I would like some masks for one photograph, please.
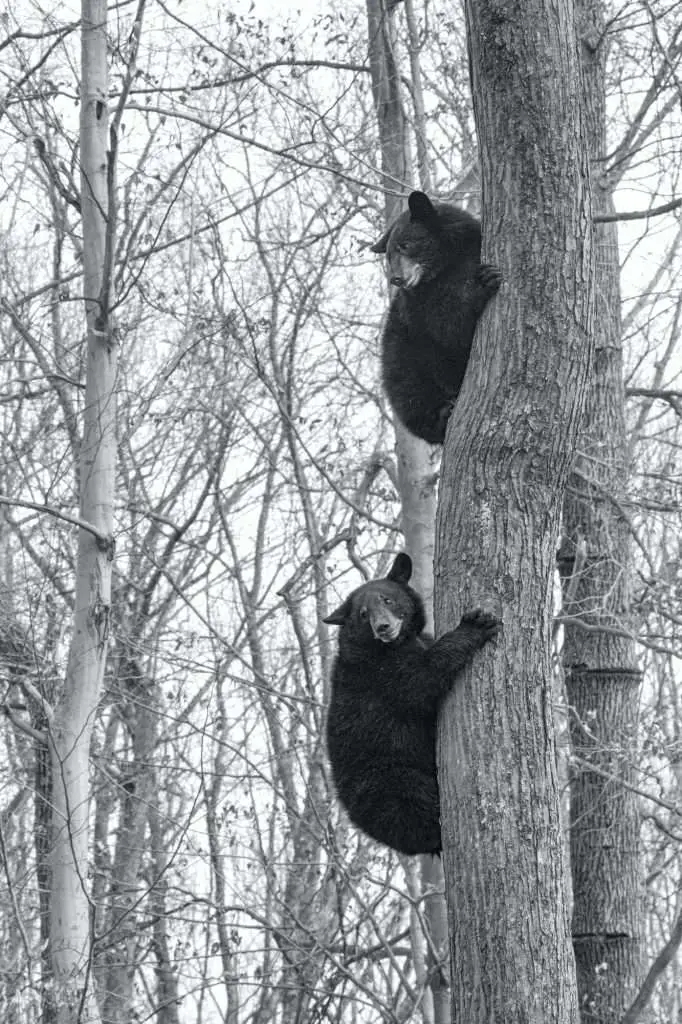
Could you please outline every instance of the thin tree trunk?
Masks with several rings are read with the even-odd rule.
[[[41,1024],[53,1024],[57,1020],[53,983],[52,950],[50,942],[50,916],[52,884],[52,875],[50,862],[52,809],[52,786],[50,754],[47,744],[37,737],[34,741],[34,784],[35,788],[34,807],[34,841],[40,913],[41,996]],[[38,733],[47,735],[48,720],[43,710],[39,708],[32,724]]]
[[[395,4],[390,9],[379,0],[367,0],[369,51],[373,93],[379,131],[385,195],[385,224],[389,226],[403,209],[402,192],[407,192],[412,176],[408,129],[401,95],[400,78],[396,55]],[[412,584],[422,596],[427,614],[427,629],[433,630],[433,578],[434,530],[436,503],[436,460],[430,447],[413,436],[395,418],[396,455],[405,547],[414,562]],[[428,949],[414,949],[414,962],[418,983],[428,982],[429,992],[421,1007],[423,1021],[444,1024],[449,1020],[450,997],[447,964],[447,915],[443,894],[444,881],[441,860],[429,856],[421,859],[421,885],[425,892],[424,916],[430,935]],[[428,189],[430,179],[424,139],[424,118],[414,13],[410,4],[407,10],[410,55],[414,89],[417,101],[415,115],[421,186]]]
[[[128,642],[121,640],[122,651],[118,666],[118,677],[121,694],[121,712],[131,737],[132,758],[122,785],[125,794],[122,800],[108,898],[108,910],[105,928],[107,936],[106,964],[99,969],[103,1018],[108,1024],[128,1024],[134,1004],[134,986],[139,936],[138,907],[141,901],[143,881],[141,875],[149,808],[154,792],[154,752],[156,740],[157,706],[153,682],[146,677]]]
[[[218,810],[222,794],[224,759],[228,736],[223,695],[219,691],[216,733],[221,742],[216,757],[214,776],[210,785],[206,786],[205,799],[209,852],[215,895],[215,924],[222,965],[222,977],[225,988],[226,1007],[224,1017],[224,1024],[239,1024],[240,1014],[240,994],[238,960],[236,945],[231,938],[226,906],[226,890],[224,870],[225,859],[221,850]]]
[[[453,1019],[463,1024],[485,1024],[490,1021],[574,1024],[578,1017],[574,963],[569,931],[553,725],[551,656],[552,586],[563,491],[574,456],[590,364],[592,259],[589,180],[580,106],[580,73],[571,0],[526,0],[525,4],[502,5],[496,0],[467,0],[466,8],[475,112],[481,152],[484,258],[501,267],[504,285],[481,319],[463,388],[450,421],[444,452],[436,534],[436,632],[454,627],[464,609],[482,605],[500,614],[505,627],[498,640],[477,655],[450,695],[440,719],[439,773],[453,978]]]
[[[564,504],[564,534],[559,561],[563,581],[565,628],[563,654],[574,761],[571,784],[571,854],[573,885],[573,934],[580,1004],[584,1024],[616,1024],[631,1001],[641,980],[642,948],[638,799],[631,790],[636,762],[640,680],[633,641],[607,632],[588,632],[571,622],[572,618],[598,626],[630,629],[630,534],[621,510],[627,470],[627,443],[625,427],[617,224],[608,223],[595,226],[596,267],[595,360],[588,393],[580,450]],[[584,101],[589,148],[595,180],[592,208],[596,214],[613,213],[612,195],[599,175],[606,152],[605,80],[607,39],[602,0],[577,0],[578,28],[583,67]]]
[[[178,987],[178,974],[170,952],[170,916],[167,909],[168,871],[168,852],[164,844],[164,838],[161,827],[158,803],[158,798],[154,796],[149,811],[149,820],[153,873],[153,881],[150,894],[150,910],[153,922],[153,933],[152,948],[155,958],[154,970],[156,975],[157,991],[156,1024],[179,1024],[179,1008],[181,1004]]]
[[[81,191],[84,267],[84,293],[87,321],[87,368],[80,480],[80,516],[96,530],[79,529],[75,609],[64,690],[50,723],[50,746],[53,786],[53,836],[51,938],[59,1024],[101,1021],[93,991],[91,964],[92,948],[88,872],[89,745],[100,692],[108,644],[113,543],[112,537],[115,453],[115,383],[117,355],[106,308],[100,299],[106,295],[104,269],[108,208],[106,0],[82,0]]]

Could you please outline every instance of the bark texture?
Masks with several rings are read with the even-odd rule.
[[[565,875],[551,701],[550,637],[553,581],[563,491],[574,456],[590,364],[592,263],[589,179],[580,104],[580,74],[572,2],[469,0],[466,7],[475,111],[480,144],[483,191],[483,260],[500,266],[504,284],[480,321],[464,386],[451,417],[444,452],[436,537],[436,625],[439,633],[454,625],[463,610],[480,604],[497,612],[505,623],[501,639],[485,648],[459,680],[441,716],[439,761],[444,851],[453,973],[453,1020],[472,1024],[495,1021],[564,1024],[578,1020],[576,986],[565,893]]]
[[[633,640],[607,631],[630,629],[630,531],[622,512],[627,470],[627,446],[625,429],[617,224],[602,223],[595,225],[595,247],[599,255],[595,270],[595,363],[589,386],[579,456],[569,483],[564,509],[564,532],[559,561],[563,585],[565,625],[563,655],[574,759],[571,783],[571,856],[574,894],[573,933],[581,1013],[584,1023],[616,1024],[634,997],[641,978],[642,951],[638,800],[631,790],[636,760],[640,681]],[[606,51],[608,43],[601,0],[579,0],[577,7],[587,131],[594,178],[593,207],[595,214],[613,214],[612,193],[602,171],[606,154]],[[571,619],[590,625],[589,632]]]

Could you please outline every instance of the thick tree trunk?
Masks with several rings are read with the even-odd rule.
[[[550,645],[553,579],[562,495],[574,456],[590,363],[592,263],[589,180],[580,106],[580,73],[571,0],[527,0],[522,4],[502,4],[497,0],[468,0],[466,5],[475,111],[482,156],[484,258],[500,266],[504,285],[481,319],[463,389],[451,417],[444,453],[436,537],[436,632],[454,627],[464,609],[480,605],[496,610],[505,624],[499,640],[478,654],[455,688],[441,716],[439,757],[443,838],[453,975],[453,1020],[470,1024],[498,1021],[567,1024],[577,1021],[575,970],[569,932],[553,726]]]
[[[115,399],[116,353],[106,309],[101,304],[108,206],[106,0],[82,0],[81,177],[85,303],[87,320],[87,368],[80,480],[80,516],[98,532],[79,529],[75,612],[64,690],[54,712],[50,732],[53,790],[53,834],[51,939],[59,1024],[101,1021],[92,986],[88,853],[89,757],[90,738],[100,692],[108,644],[113,543],[107,542],[112,536],[115,453]]]
[[[564,504],[564,536],[559,561],[563,583],[565,623],[563,655],[574,759],[571,787],[571,855],[573,879],[573,934],[581,1012],[585,1023],[615,1024],[634,997],[641,976],[642,952],[638,801],[631,788],[636,760],[640,679],[633,641],[607,631],[630,629],[630,534],[622,512],[627,466],[620,311],[619,262],[616,224],[596,224],[595,362],[588,393],[580,450]],[[607,38],[601,0],[579,0],[577,7],[583,67],[584,103],[594,179],[594,213],[613,213],[611,193],[600,175],[606,151],[605,81]],[[570,622],[572,618],[590,625],[592,632]]]

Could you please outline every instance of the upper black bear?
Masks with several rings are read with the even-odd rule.
[[[426,621],[421,597],[408,585],[413,564],[406,554],[398,554],[387,577],[360,586],[324,622],[341,626],[337,655],[332,672],[332,691],[327,723],[328,752],[336,790],[352,821],[371,837],[404,854],[439,853],[441,849],[440,813],[435,751],[437,710],[440,699],[450,690],[459,671],[479,648],[496,636],[500,625],[493,616],[479,610],[466,613],[457,628],[434,641],[421,636]]]
[[[392,300],[383,334],[382,353],[383,382],[389,401],[397,416],[410,432],[430,443],[443,444],[448,419],[465,374],[476,324],[486,304],[499,288],[500,274],[496,267],[480,263],[481,229],[479,221],[462,209],[446,204],[432,204],[424,193],[416,191],[409,195],[408,208],[372,248],[374,252],[387,254],[391,282],[399,289]]]

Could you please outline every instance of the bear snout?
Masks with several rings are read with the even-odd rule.
[[[407,289],[411,289],[417,286],[421,281],[423,274],[423,267],[420,262],[400,253],[391,256],[390,263],[391,276],[390,279],[391,283],[399,287]]]
[[[402,624],[402,620],[398,617],[394,616],[389,613],[381,616],[373,616],[371,620],[371,627],[375,639],[385,643],[393,642],[400,635]]]

